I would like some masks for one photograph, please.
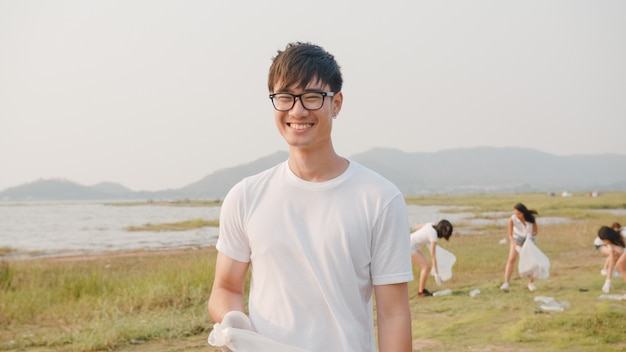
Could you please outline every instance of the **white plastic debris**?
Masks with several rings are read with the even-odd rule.
[[[626,294],[622,295],[618,294],[603,294],[597,297],[598,300],[626,300]]]
[[[437,291],[433,293],[433,296],[443,296],[450,295],[452,293],[451,289],[446,289],[438,291]]]
[[[542,304],[537,307],[537,311],[552,312],[563,312],[565,309],[570,307],[569,301],[556,301],[553,297],[543,296],[536,296],[534,299],[535,302],[542,302]]]

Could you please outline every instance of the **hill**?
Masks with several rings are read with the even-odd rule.
[[[513,148],[477,147],[464,149],[453,149],[430,153],[407,153],[396,149],[375,148],[363,153],[352,155],[350,159],[374,170],[394,182],[405,195],[430,194],[445,194],[535,192],[626,191],[626,155],[614,154],[558,156],[530,149]],[[114,199],[221,199],[235,183],[245,177],[259,172],[287,159],[287,152],[280,151],[248,163],[217,171],[185,187],[152,192],[136,192],[116,183],[107,182],[92,186],[85,186],[66,180],[40,180],[4,190],[0,194],[0,200],[10,201],[21,200],[89,200]]]

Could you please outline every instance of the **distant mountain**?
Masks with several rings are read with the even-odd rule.
[[[121,185],[109,182],[103,183],[93,186],[84,186],[65,179],[42,179],[33,182],[10,188],[0,192],[0,200],[91,200],[136,198],[133,191]]]
[[[371,168],[391,180],[406,194],[443,193],[510,192],[565,191],[591,191],[626,190],[626,155],[611,154],[591,155],[557,156],[530,149],[512,148],[477,147],[464,149],[454,149],[431,153],[407,153],[397,150],[377,148],[361,154],[353,155],[351,159]]]
[[[231,187],[237,182],[247,176],[253,175],[270,167],[288,159],[288,153],[283,151],[281,152],[276,152],[268,156],[256,160],[250,163],[217,171],[212,174],[207,176],[196,182],[177,190],[180,194],[187,198],[223,198]]]
[[[363,153],[352,155],[350,159],[374,170],[392,181],[407,195],[426,194],[505,193],[517,192],[608,191],[626,191],[626,155],[614,154],[557,156],[530,149],[512,148],[478,147],[474,148],[446,150],[432,153],[408,153],[393,149],[375,148]],[[0,200],[90,200],[115,199],[222,199],[233,185],[245,177],[259,172],[287,159],[287,152],[281,151],[245,164],[217,171],[185,187],[153,192],[136,192],[116,183],[107,182],[92,186],[84,186],[65,180],[40,180],[4,190],[0,194]]]

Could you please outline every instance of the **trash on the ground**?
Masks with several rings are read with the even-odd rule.
[[[450,295],[452,293],[451,289],[446,289],[438,291],[437,291],[433,293],[433,296],[443,296]]]
[[[536,296],[534,299],[535,302],[542,302],[542,304],[537,307],[537,311],[552,312],[562,312],[565,308],[569,308],[570,306],[569,301],[556,301],[553,297],[543,296]]]
[[[474,289],[469,292],[469,296],[471,297],[475,297],[477,295],[481,293],[480,289]]]
[[[505,244],[507,243],[507,239],[505,238],[501,239],[498,243],[501,244]]]
[[[626,300],[626,294],[621,295],[619,294],[603,294],[597,297],[598,300]]]

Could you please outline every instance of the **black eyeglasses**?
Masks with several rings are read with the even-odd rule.
[[[325,97],[333,97],[335,93],[333,92],[308,92],[296,95],[288,93],[278,93],[270,94],[269,96],[275,109],[279,111],[289,111],[295,106],[296,98],[299,98],[304,108],[308,110],[316,110],[321,109],[324,104]]]

